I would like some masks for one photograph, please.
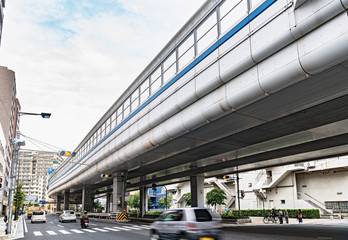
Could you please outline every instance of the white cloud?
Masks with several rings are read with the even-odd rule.
[[[23,1],[19,0],[6,1],[5,15],[0,54],[0,65],[5,66],[16,72],[16,76],[18,95],[23,111],[30,112],[52,112],[52,117],[48,120],[27,116],[21,118],[20,129],[24,134],[59,147],[71,149],[76,146],[136,77],[202,4],[205,0],[131,0],[100,0],[96,1],[38,0]],[[76,7],[70,10],[67,6]],[[92,2],[97,5],[91,6]]]

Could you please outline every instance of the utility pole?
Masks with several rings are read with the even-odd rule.
[[[11,142],[13,146],[13,155],[11,169],[9,181],[9,216],[8,221],[7,234],[11,234],[12,228],[13,209],[15,184],[16,178],[16,166],[18,159],[18,152],[20,147],[25,145],[25,144],[24,140],[19,140],[17,137],[16,139],[12,139]]]
[[[239,175],[238,170],[236,174],[237,186],[237,192],[238,206],[238,210],[239,216],[241,216],[240,203],[240,197],[239,182]]]

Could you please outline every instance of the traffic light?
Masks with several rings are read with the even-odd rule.
[[[156,183],[153,183],[152,186],[152,190],[155,191],[157,190],[156,185]]]
[[[0,190],[2,187],[2,180],[4,179],[0,178]]]
[[[63,150],[59,150],[58,153],[59,156],[63,156],[67,157],[71,156],[69,157],[75,157],[76,156],[76,152],[74,152]]]
[[[216,176],[217,180],[218,179],[226,180],[230,178],[230,176],[226,175],[219,175],[221,176]]]
[[[101,177],[104,178],[108,178],[112,177],[112,174],[101,174]]]
[[[119,197],[118,202],[117,203],[118,207],[122,207],[122,197]]]
[[[245,194],[244,190],[241,190],[241,198],[243,199],[245,196]]]

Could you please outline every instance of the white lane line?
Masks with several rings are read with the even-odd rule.
[[[84,232],[76,229],[72,229],[70,230],[76,233],[82,233]]]
[[[137,227],[123,226],[122,227],[124,228],[134,230],[143,230],[141,228]]]
[[[23,217],[24,230],[27,234],[28,231],[25,219]]]
[[[108,230],[97,228],[93,228],[91,229],[96,230],[102,232],[110,232]]]
[[[58,234],[53,231],[45,231],[50,235],[56,235]]]
[[[105,227],[104,228],[104,229],[112,231],[122,231],[120,230],[111,228]]]
[[[82,229],[83,231],[90,232],[96,232],[96,231],[89,229]]]
[[[58,231],[64,234],[71,234],[71,233],[65,230],[60,230]]]
[[[137,228],[150,229],[151,227],[144,225],[137,225],[131,224],[133,225],[129,225],[129,226]]]
[[[35,236],[42,236],[42,233],[39,231],[35,231],[33,232]]]
[[[128,231],[132,229],[130,229],[122,228],[118,227],[112,227],[116,229]]]
[[[144,229],[151,229],[151,227],[147,226],[137,226]]]

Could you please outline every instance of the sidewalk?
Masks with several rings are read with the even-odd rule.
[[[333,222],[337,222],[337,221],[341,222],[345,222],[348,220],[346,219],[343,220],[337,219],[332,220],[324,218],[316,219],[305,219],[307,218],[303,219],[303,223],[301,224],[308,224],[319,223],[323,222],[324,223]],[[270,225],[273,223],[269,223],[267,224],[263,223],[263,217],[250,217],[251,221],[251,223],[244,223],[239,225]],[[299,223],[297,218],[289,218],[289,224],[299,224]],[[286,226],[285,220],[284,218],[284,223]]]
[[[23,216],[21,216],[18,221],[13,221],[12,224],[12,233],[7,235],[6,236],[5,231],[6,225],[3,219],[3,217],[0,218],[0,240],[5,239],[15,239],[19,238],[24,237],[23,220]]]

